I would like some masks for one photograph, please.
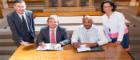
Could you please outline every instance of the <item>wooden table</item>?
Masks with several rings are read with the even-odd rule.
[[[39,51],[35,50],[35,49],[34,45],[29,45],[31,46],[28,46],[24,47],[26,46],[21,46],[18,48],[17,49],[14,53],[10,58],[9,60],[132,60],[128,53],[123,50],[121,46],[111,46],[107,45],[103,46],[103,47],[105,51],[99,52],[87,52],[77,53],[75,49],[70,45],[65,46],[63,51]]]

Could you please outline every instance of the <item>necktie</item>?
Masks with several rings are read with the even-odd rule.
[[[55,29],[51,30],[51,43],[56,43],[55,38],[55,30],[53,30]]]
[[[22,25],[24,26],[22,26],[26,32],[27,31],[29,30],[28,27],[28,26],[25,19],[24,20],[24,16],[22,16]]]

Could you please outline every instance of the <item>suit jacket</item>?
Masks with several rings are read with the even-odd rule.
[[[64,45],[68,44],[70,41],[71,40],[68,40],[67,34],[65,29],[60,27],[59,25],[56,30],[56,42],[61,44]],[[42,28],[37,38],[36,43],[37,41],[37,47],[39,43],[42,42],[46,43],[50,43],[50,36],[49,31],[49,27],[46,27]],[[62,44],[63,41],[64,44]]]
[[[22,20],[21,19],[16,12],[17,11],[14,11],[11,13],[7,15],[7,20],[11,30],[12,34],[12,39],[15,40],[16,44],[19,45],[19,41],[20,43],[22,39],[23,40],[29,42],[33,42],[33,40],[35,36],[35,31],[33,18],[32,11],[26,10],[25,13],[28,24],[28,26],[30,29],[31,30],[27,32],[27,30],[26,32],[22,26],[21,28],[21,22]]]

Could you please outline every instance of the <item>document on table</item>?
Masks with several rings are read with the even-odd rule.
[[[63,50],[63,47],[61,47],[61,44],[57,44],[47,43],[47,45],[46,43],[44,47],[38,46],[36,50]]]
[[[77,48],[77,52],[89,51],[92,49],[90,47],[86,47],[86,45],[81,45],[79,46],[81,47]]]

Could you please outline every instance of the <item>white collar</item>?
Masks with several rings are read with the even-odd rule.
[[[23,15],[24,19],[26,17],[25,12],[24,12],[21,16],[21,14],[17,13],[20,18],[22,19],[22,15]]]
[[[21,15],[25,16],[25,12],[22,14],[16,13],[20,16],[23,16]]]
[[[57,27],[55,28],[54,29],[56,32]],[[49,28],[50,31],[53,30],[53,29]]]
[[[88,31],[98,27],[95,26],[97,25],[93,25],[93,23],[90,29],[86,29],[83,24],[81,27],[85,30]]]

